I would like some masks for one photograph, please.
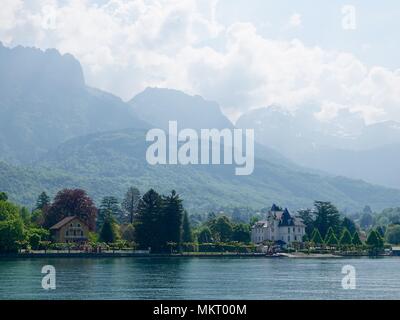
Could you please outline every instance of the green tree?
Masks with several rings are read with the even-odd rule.
[[[232,240],[233,227],[228,217],[224,216],[221,216],[211,222],[210,228],[214,236],[214,238],[222,242],[228,242]]]
[[[343,246],[348,246],[352,245],[352,238],[351,234],[347,228],[343,229],[340,239],[340,245]]]
[[[400,244],[400,225],[392,225],[388,227],[386,233],[386,241],[391,244],[397,245]]]
[[[379,235],[381,238],[384,238],[386,233],[386,227],[384,226],[379,226],[376,229],[376,231]]]
[[[185,211],[184,213],[182,225],[182,242],[187,243],[191,243],[193,240],[193,236],[192,232],[188,215],[189,214]]]
[[[22,220],[24,224],[24,225],[28,226],[30,224],[31,220],[31,214],[27,208],[25,207],[21,207],[20,210],[20,215]]]
[[[332,227],[331,226],[328,230],[327,234],[325,238],[325,244],[329,245],[330,246],[336,246],[340,243],[339,242],[334,232]]]
[[[200,231],[198,235],[198,242],[201,243],[209,243],[213,242],[212,233],[209,227],[205,226]]]
[[[357,247],[362,246],[363,243],[362,242],[357,231],[356,231],[353,236],[352,239],[352,244]]]
[[[135,229],[133,224],[128,224],[127,227],[126,225],[122,231],[122,239],[127,241],[131,243],[135,241]]]
[[[19,212],[19,208],[15,205],[9,202],[3,197],[3,200],[0,201],[0,252],[5,253],[12,252],[16,252],[18,249],[18,243],[24,241],[25,239],[24,225]]]
[[[108,216],[107,216],[101,228],[100,234],[99,235],[100,241],[107,243],[115,243],[118,238],[118,233],[117,229],[116,222],[113,217],[110,215]]]
[[[162,240],[164,245],[169,242],[177,243],[178,248],[181,242],[182,232],[182,222],[184,211],[182,201],[174,189],[169,196],[162,196],[162,209],[160,218],[164,221],[160,221],[163,226],[163,231],[164,237]],[[186,222],[188,223],[188,219]]]
[[[42,210],[38,209],[37,209],[33,211],[31,215],[31,221],[34,225],[38,226],[42,226],[44,222],[44,216]]]
[[[148,249],[149,247],[156,252],[164,249],[165,242],[164,227],[161,223],[163,221],[162,216],[162,198],[157,192],[151,189],[140,199],[138,206],[138,210],[136,222],[136,241],[140,249]]]
[[[246,243],[249,243],[251,239],[250,230],[250,229],[249,225],[241,223],[240,224],[236,224],[233,226],[233,230],[232,239],[234,241]]]
[[[366,206],[363,211],[363,213],[360,220],[360,224],[361,228],[366,229],[370,228],[373,224],[374,221],[371,208],[368,206]]]
[[[319,231],[322,237],[326,236],[327,232],[330,227],[334,230],[335,234],[338,234],[341,228],[340,217],[339,213],[337,209],[334,205],[329,202],[315,201],[314,205],[316,213],[316,217],[314,225]]]
[[[314,221],[313,214],[311,209],[303,209],[298,211],[298,215],[302,220],[306,227],[305,230],[307,235],[310,237],[314,229]]]
[[[124,199],[122,203],[122,207],[125,212],[129,218],[129,223],[133,225],[134,219],[134,217],[137,212],[139,202],[140,198],[141,197],[140,192],[137,188],[133,187],[130,187],[126,193]]]
[[[372,230],[369,234],[367,238],[366,244],[375,249],[379,249],[383,247],[383,241],[378,233],[374,230]]]
[[[106,219],[110,216],[112,216],[115,221],[122,222],[122,212],[118,199],[112,196],[106,196],[108,197],[103,197],[98,212],[96,224],[97,229],[99,229],[104,223]]]
[[[320,245],[324,244],[324,242],[321,235],[320,231],[316,228],[315,228],[312,234],[311,241],[312,242],[316,244],[316,245]]]
[[[354,221],[347,217],[345,217],[342,222],[341,227],[342,225],[342,229],[346,229],[351,233],[349,234],[354,234],[357,230],[356,225]]]
[[[47,192],[42,192],[38,197],[36,203],[35,210],[42,210],[49,206],[50,204],[50,197],[45,193]]]
[[[8,199],[8,197],[6,193],[4,192],[0,192],[0,201],[7,201]]]

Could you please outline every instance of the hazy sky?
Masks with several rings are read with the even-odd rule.
[[[0,41],[11,47],[18,45],[35,46],[44,49],[52,47],[74,54],[82,64],[88,84],[111,92],[127,100],[148,86],[175,88],[219,102],[230,117],[234,118],[249,109],[276,104],[292,109],[316,104],[321,106],[320,119],[334,118],[341,108],[361,115],[369,122],[391,119],[400,120],[400,44],[397,37],[400,26],[400,2],[395,0],[322,1],[308,0],[277,1],[255,0],[86,0],[32,0],[28,1],[2,0],[0,15]]]

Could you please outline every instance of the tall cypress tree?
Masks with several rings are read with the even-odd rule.
[[[179,246],[181,242],[182,232],[182,222],[184,210],[183,208],[182,201],[174,189],[170,195],[163,197],[162,217],[163,221],[162,225],[164,229],[163,231],[164,239],[163,238],[164,243],[170,242],[175,243]]]
[[[193,241],[193,237],[192,232],[190,225],[188,214],[185,210],[184,214],[182,226],[182,242],[187,243],[189,243]]]
[[[152,189],[150,189],[139,201],[137,212],[136,227],[136,241],[138,244],[140,249],[148,249],[149,247],[156,252],[160,252],[165,244],[164,227],[165,227],[162,223],[164,219],[162,219],[163,215],[162,210],[162,198],[157,192]]]

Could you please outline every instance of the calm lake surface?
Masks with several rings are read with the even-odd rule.
[[[143,258],[67,259],[0,259],[0,299],[215,299],[249,299],[266,300],[289,299],[400,299],[400,258],[386,258],[330,259],[277,259],[255,258]],[[57,270],[56,282],[57,286],[56,290],[46,291],[41,287],[42,275],[41,270],[44,265],[53,265]],[[351,265],[356,268],[357,290],[343,290],[341,282],[344,276],[341,272],[344,265]]]

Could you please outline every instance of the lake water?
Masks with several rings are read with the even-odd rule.
[[[143,258],[65,259],[0,259],[0,299],[215,299],[250,299],[265,300],[288,299],[400,299],[400,258],[386,258],[330,259],[277,259],[255,258]],[[56,290],[47,291],[41,288],[42,277],[41,270],[44,265],[53,265],[56,269]],[[356,270],[356,290],[344,290],[341,283],[344,276],[341,272],[344,265],[353,265]]]

